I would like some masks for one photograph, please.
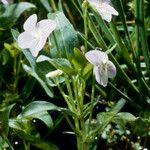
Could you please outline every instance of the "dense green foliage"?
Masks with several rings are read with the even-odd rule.
[[[116,150],[122,149],[127,150],[150,149],[150,54],[149,50],[150,46],[150,2],[147,0],[111,0],[112,4],[119,14],[118,16],[113,16],[111,22],[106,22],[92,6],[85,0],[30,0],[27,2],[19,0],[13,0],[6,4],[0,3],[0,149],[21,150],[39,149],[48,150],[100,150],[98,149],[107,150],[111,149]],[[37,14],[39,20],[48,19],[55,21],[57,25],[55,30],[49,35],[47,43],[39,53],[37,59],[32,55],[29,49],[21,49],[17,42],[18,37],[23,31],[23,25],[26,19],[33,14]],[[110,61],[116,66],[117,73],[115,78],[109,79],[108,85],[105,87],[97,83],[93,74],[93,65],[88,62],[84,53],[95,49],[99,49],[107,53]],[[53,71],[58,71],[58,74],[52,75]]]

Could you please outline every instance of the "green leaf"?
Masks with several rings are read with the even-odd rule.
[[[0,136],[0,149],[2,149],[8,147],[9,147],[9,146],[5,140]]]
[[[109,123],[113,122],[119,125],[123,128],[125,129],[125,127],[126,123],[135,121],[137,118],[131,114],[129,113],[123,112],[119,113],[111,112],[101,112],[103,113],[99,113],[97,116],[97,119],[98,123],[96,131],[95,129],[94,132],[97,132],[98,130],[98,134],[101,134]]]
[[[17,48],[17,44],[15,43],[12,44],[4,43],[4,46],[7,51],[8,51],[12,58],[14,58],[18,56],[20,52],[21,51]]]
[[[117,124],[122,128],[125,130],[125,125],[128,123],[135,121],[137,118],[131,114],[127,112],[121,112],[117,114],[112,121],[113,122]]]
[[[0,112],[0,133],[1,135],[5,135],[5,137],[8,133],[9,129],[8,121],[11,109],[13,108],[14,104],[10,105],[9,107],[1,109]]]
[[[42,150],[59,150],[59,148],[54,144],[53,143],[44,141],[39,139],[40,140],[38,140],[35,142],[31,143],[31,144],[36,146],[36,147],[41,149]]]
[[[82,72],[82,75],[85,80],[87,80],[89,78],[92,73],[93,69],[92,70],[93,66],[91,63],[87,63]]]
[[[0,5],[0,29],[6,29],[12,27],[20,16],[24,11],[31,8],[35,8],[35,5],[32,4],[27,2],[19,2],[21,3],[14,4],[4,5]]]
[[[9,56],[8,50],[7,52],[4,48],[2,51],[1,49],[0,56],[0,61],[2,65],[6,65],[9,60],[10,57]],[[2,72],[1,71],[1,73],[2,73]]]
[[[33,102],[32,102],[26,106],[24,110],[19,114],[17,118],[19,119],[20,118],[26,118],[35,117],[37,115],[38,118],[39,114],[40,113],[51,110],[55,110],[60,111],[60,108],[53,104],[49,102],[43,101],[35,101]]]
[[[120,99],[117,103],[110,111],[111,112],[117,113],[122,109],[126,102],[124,99]]]
[[[53,126],[53,121],[50,115],[47,111],[42,111],[41,113],[41,111],[38,113],[34,113],[28,116],[22,117],[20,119],[20,117],[16,119],[9,119],[9,126],[14,129],[21,130],[25,132],[29,131],[30,129],[29,124],[28,126],[28,122],[35,118],[36,118],[44,122],[48,128],[49,127],[51,130]]]
[[[41,149],[42,150],[59,150],[59,148],[54,144],[45,140],[43,140],[32,135],[31,135],[19,130],[15,130],[15,132],[18,136],[24,140],[26,140],[30,143],[36,147]]]
[[[63,12],[59,12],[55,13],[49,13],[47,18],[55,20],[57,24],[57,27],[53,33],[50,37],[50,42],[52,46],[52,48],[50,52],[52,57],[67,57],[69,58],[73,53],[74,46],[75,47],[79,47],[78,37],[77,36],[76,32],[73,27],[71,23],[69,21],[65,16]]]
[[[35,84],[36,80],[31,77],[29,77],[26,81],[23,88],[21,92],[21,95],[23,96],[23,100],[24,99],[30,98],[29,97],[31,94]]]
[[[57,84],[63,83],[65,80],[65,78],[61,76],[57,76],[59,77],[50,78],[46,78],[47,84],[52,87],[57,86],[59,85]]]
[[[41,3],[48,12],[51,12],[52,10],[52,9],[49,3],[49,0],[40,0]]]
[[[46,56],[42,55],[41,55],[37,58],[37,62],[46,61],[50,62],[52,66],[53,65],[56,69],[59,69],[63,71],[68,74],[73,73],[75,73],[75,70],[74,69],[68,60],[64,58],[54,58],[52,59]]]
[[[20,33],[16,30],[15,29],[11,29],[11,33],[15,41],[17,41],[17,39]]]
[[[43,112],[38,113],[31,115],[33,116],[30,115],[31,118],[35,118],[39,119],[44,122],[47,126],[47,127],[52,128],[53,126],[53,121],[50,115],[47,111],[43,111]]]
[[[87,62],[87,61],[85,57],[81,51],[82,50],[77,49],[79,48],[74,48],[73,52],[74,50],[74,55],[72,56],[71,61],[75,69],[79,71],[83,70]]]
[[[32,68],[24,64],[23,65],[24,70],[36,79],[37,79],[37,80],[41,85],[44,89],[48,96],[53,97],[53,93],[51,88],[47,86],[47,85],[38,75]]]
[[[133,115],[131,113],[125,112],[121,112],[117,114],[116,118],[122,119],[123,121],[128,122],[135,121],[137,118]]]
[[[11,119],[13,118],[9,119],[9,127],[15,129],[15,130],[19,130],[23,132],[28,133],[29,130],[30,132],[30,126],[28,124],[28,120],[26,119]]]
[[[102,112],[97,115],[97,120],[99,124],[98,123],[98,128],[99,134],[103,132],[103,131],[109,123],[113,120],[116,115],[116,113],[112,112]]]
[[[74,70],[71,65],[69,61],[66,59],[62,58],[54,59],[56,58],[49,60],[49,61],[52,65],[58,69],[59,69],[65,72],[65,73],[69,73],[74,72]]]

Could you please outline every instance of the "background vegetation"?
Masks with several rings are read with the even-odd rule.
[[[59,58],[56,54],[56,43],[58,43],[61,57],[66,58],[67,53],[74,58],[72,62],[76,70],[86,67],[87,63],[82,52],[100,47],[105,51],[112,49],[108,56],[115,65],[117,69],[117,76],[109,82],[108,86],[105,88],[95,83],[94,105],[92,118],[90,126],[92,131],[97,128],[96,117],[99,120],[104,120],[101,129],[97,135],[91,140],[90,149],[115,150],[123,149],[126,150],[131,149],[135,150],[144,149],[150,149],[150,77],[150,59],[149,55],[150,41],[150,2],[146,0],[112,0],[113,5],[119,13],[119,17],[114,17],[111,23],[104,22],[100,16],[95,11],[89,7],[85,10],[82,0],[31,0],[27,1],[19,0],[13,0],[8,5],[0,4],[0,149],[5,149],[26,150],[33,149],[54,150],[52,149],[70,150],[77,149],[76,144],[76,137],[66,120],[66,116],[74,115],[69,110],[59,90],[58,85],[54,82],[47,84],[44,77],[48,70],[52,70],[59,64],[51,65],[47,62],[42,62],[36,63],[27,51],[20,50],[16,42],[18,31],[22,32],[22,26],[24,22],[31,14],[36,13],[39,19],[47,18],[47,13],[50,18],[52,13],[64,12],[58,15],[59,23],[65,27],[60,26],[61,32],[55,31],[55,38],[50,36],[51,43],[55,46],[50,48],[50,56],[54,58]],[[88,71],[82,76],[86,77],[86,90],[84,94],[85,104],[90,105],[92,85],[92,75],[91,67],[87,67]],[[115,120],[108,117],[114,113],[118,114],[120,111],[130,113],[121,118]],[[49,47],[48,43],[40,54],[44,54],[49,56]],[[64,79],[60,79],[59,82],[66,93],[67,90],[66,85],[63,83]],[[64,41],[60,38],[62,35],[65,39]],[[62,68],[64,72],[69,68]],[[89,109],[86,109],[87,114],[90,113]]]

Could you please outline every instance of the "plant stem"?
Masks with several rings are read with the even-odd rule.
[[[50,0],[51,5],[54,11],[56,12],[57,10],[56,4],[55,4],[54,0]]]
[[[148,74],[150,77],[150,57],[148,45],[147,38],[145,31],[145,27],[144,16],[144,0],[139,0],[138,2],[137,0],[137,5],[139,5],[139,29],[140,29],[139,31],[141,39],[141,46],[143,53],[147,69]]]
[[[83,14],[84,25],[84,29],[85,39],[84,43],[85,49],[85,53],[87,50],[87,41],[88,37],[87,24],[87,6],[86,3],[84,7],[83,5],[83,12],[84,16]]]
[[[23,142],[25,150],[30,150],[30,144],[28,142],[27,144],[25,140],[23,140]]]
[[[82,17],[83,17],[83,15],[80,9],[74,0],[72,0],[72,2]]]
[[[71,87],[69,79],[67,75],[65,73],[66,84],[69,96],[70,96],[73,101],[73,96]]]
[[[94,99],[95,87],[95,79],[93,74],[92,81],[92,92],[91,97],[90,110],[89,120],[88,127],[88,134],[90,131],[90,129],[92,117],[94,103]]]
[[[65,117],[68,123],[71,128],[75,133],[77,136],[80,135],[79,132],[74,126],[67,115],[65,115]]]
[[[58,55],[60,58],[62,55],[62,53],[59,47],[56,37],[54,31],[52,34],[54,42],[55,42],[55,45],[57,49]]]
[[[65,101],[66,102],[69,109],[72,110],[72,106],[69,100],[68,100],[66,95],[60,85],[61,84],[58,84],[58,88]]]

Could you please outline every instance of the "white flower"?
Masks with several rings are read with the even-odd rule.
[[[107,87],[108,79],[108,78],[112,78],[116,76],[116,68],[114,64],[110,61],[109,62],[108,57],[106,53],[104,52],[102,52],[98,50],[92,50],[88,52],[85,55],[86,59],[92,64],[94,65],[93,73],[94,73],[96,80],[99,84],[105,87],[106,85]]]
[[[8,1],[6,0],[2,0],[0,1],[4,4],[8,4]]]
[[[26,20],[23,26],[23,27],[25,31],[19,35],[18,40],[18,45],[23,49],[29,48],[29,49],[34,57],[36,57],[41,49],[43,48],[46,42],[48,37],[52,31],[56,28],[56,23],[54,21],[47,19],[41,20],[41,21],[37,23],[37,15],[35,14],[33,14]]]
[[[46,74],[47,79],[48,78],[52,78],[62,75],[63,71],[58,69],[54,71],[52,71]]]
[[[116,15],[117,17],[118,13],[110,4],[110,0],[87,0],[92,7],[96,8],[96,9],[103,19],[107,21],[108,22],[110,22],[112,17],[112,15]]]

